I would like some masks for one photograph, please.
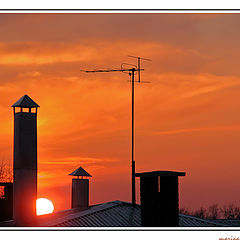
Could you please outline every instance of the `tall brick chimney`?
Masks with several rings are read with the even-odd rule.
[[[32,100],[27,94],[22,97],[16,103],[12,105],[14,112],[14,172],[13,195],[13,218],[17,226],[29,226],[34,225],[36,217],[36,210],[37,188],[37,108],[40,106]]]

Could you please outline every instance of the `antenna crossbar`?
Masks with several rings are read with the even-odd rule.
[[[103,72],[130,72],[135,71],[133,72],[138,71],[142,71],[145,69],[138,69],[132,68],[130,69],[111,69],[95,70],[80,70],[80,71],[88,73],[92,73]]]
[[[149,61],[153,61],[151,59],[139,57],[130,55],[127,56],[129,57],[139,59]]]

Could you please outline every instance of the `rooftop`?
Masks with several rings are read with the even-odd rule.
[[[87,210],[79,212],[73,212],[63,211],[61,216],[53,218],[43,222],[39,225],[49,227],[141,227],[141,210],[139,205],[133,207],[131,203],[120,201],[114,201],[92,206]],[[222,220],[209,220],[191,216],[187,215],[179,214],[179,223],[180,227],[228,227],[233,226],[231,221],[234,221],[234,226],[240,226],[240,220],[234,220],[230,221],[224,219]]]
[[[88,209],[83,211],[79,211],[78,209],[72,209],[61,211],[51,214],[40,216],[38,217],[39,221],[38,227],[111,227],[115,228],[122,227],[141,227],[141,210],[140,205],[136,205],[134,208],[131,203],[120,201],[112,201],[92,206]],[[234,220],[222,219],[210,220],[192,216],[181,214],[179,214],[179,223],[180,227],[240,227],[240,220]],[[14,226],[12,221],[8,221],[4,223],[0,223],[0,226]]]

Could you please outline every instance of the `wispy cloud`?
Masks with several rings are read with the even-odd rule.
[[[70,157],[58,158],[54,158],[50,161],[38,161],[43,165],[67,165],[69,166],[82,164],[87,165],[103,165],[106,163],[118,162],[120,160],[115,158],[110,159],[104,158],[83,157],[79,156],[73,157],[69,156]]]
[[[152,135],[168,135],[181,134],[188,133],[199,132],[206,131],[204,132],[213,131],[240,131],[240,125],[235,125],[237,126],[227,126],[209,127],[192,128],[178,129],[168,130],[160,131],[152,133]]]

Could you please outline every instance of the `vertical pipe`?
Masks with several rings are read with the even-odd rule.
[[[135,169],[134,152],[134,76],[135,68],[133,68],[132,71],[132,203],[134,207],[136,203],[135,194]]]
[[[89,206],[89,179],[85,179],[81,178],[82,179],[77,178],[73,178],[75,179],[72,179],[72,202],[71,207],[74,208],[79,208],[80,210],[84,210],[88,208]]]
[[[29,226],[35,224],[36,216],[36,209],[37,187],[37,114],[30,112],[19,112],[14,114],[14,173],[13,196],[13,215],[15,222],[16,226]]]
[[[138,57],[138,81],[140,84],[140,57]]]

